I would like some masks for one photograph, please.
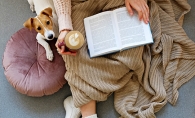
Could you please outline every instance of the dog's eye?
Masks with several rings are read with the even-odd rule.
[[[41,30],[41,27],[38,27],[37,30]]]
[[[49,25],[50,23],[50,21],[47,21],[46,24]]]

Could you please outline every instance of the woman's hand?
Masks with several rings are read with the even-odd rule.
[[[146,0],[125,0],[125,4],[128,11],[130,15],[133,15],[133,11],[132,8],[136,10],[137,11],[139,16],[139,20],[143,20],[146,24],[149,22],[149,8],[146,2],[144,1]]]
[[[76,54],[66,50],[65,45],[64,43],[63,45],[65,37],[69,31],[70,30],[62,30],[60,33],[60,34],[57,41],[56,42],[55,46],[56,46],[58,53],[62,55],[66,54],[70,55],[74,55]]]

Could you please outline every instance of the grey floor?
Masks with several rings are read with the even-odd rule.
[[[67,84],[55,94],[48,96],[41,97],[37,98],[31,97],[26,96],[19,93],[9,84],[4,75],[4,71],[2,65],[2,61],[0,61],[0,66],[1,64],[0,71],[0,118],[64,118],[65,112],[62,104],[64,99],[71,94],[69,87]],[[0,37],[1,35],[0,42],[0,57],[2,58],[5,47],[7,42],[12,34],[23,27],[22,24],[30,17],[32,17],[36,15],[30,12],[29,6],[26,0],[0,0]],[[179,98],[176,105],[172,106],[168,104],[156,114],[157,118],[195,118],[195,76],[187,83],[182,86],[179,90]],[[119,116],[114,109],[113,104],[113,96],[110,96],[107,101],[103,102],[99,102],[97,105],[97,111],[99,118],[118,118]],[[195,0],[189,0],[190,5],[192,6],[192,10],[186,16],[184,22],[184,28],[186,32],[191,39],[195,41]]]

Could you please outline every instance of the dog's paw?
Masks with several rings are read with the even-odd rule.
[[[30,5],[30,8],[33,13],[35,13],[36,12],[34,6],[35,5]]]
[[[54,56],[53,55],[52,51],[47,51],[46,54],[47,59],[50,61],[52,61]]]

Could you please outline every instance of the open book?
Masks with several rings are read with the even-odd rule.
[[[139,46],[151,43],[153,43],[153,40],[149,24],[146,24],[138,19],[138,15],[134,10],[134,15],[130,16],[125,6],[112,11],[108,11],[97,14],[96,15],[85,18],[84,21],[85,29],[89,52],[90,57],[95,57],[115,52]]]

